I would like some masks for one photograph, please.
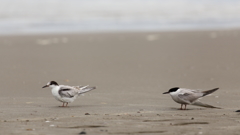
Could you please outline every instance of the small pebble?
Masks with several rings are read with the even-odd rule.
[[[91,115],[89,113],[85,113],[85,115]]]
[[[234,111],[236,112],[240,112],[240,110],[236,110],[238,111]]]
[[[34,129],[25,129],[28,131],[32,131],[36,129]]]
[[[78,134],[87,134],[85,133],[87,132],[83,131]]]
[[[191,120],[194,120],[194,118],[191,118]]]

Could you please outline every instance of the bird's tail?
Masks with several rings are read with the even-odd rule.
[[[220,88],[214,88],[214,89],[203,91],[202,90],[203,96],[204,96],[208,95],[214,92]]]
[[[79,95],[90,91],[96,89],[96,87],[89,87],[88,85],[86,86],[82,86],[80,87],[80,91],[78,93]]]
[[[212,108],[221,109],[221,108],[210,105],[203,103],[199,101],[197,101],[193,103],[190,105],[200,106],[201,107]]]

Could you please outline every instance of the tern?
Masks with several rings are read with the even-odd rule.
[[[62,107],[67,107],[68,103],[70,103],[74,101],[79,95],[95,89],[97,88],[95,87],[88,87],[88,85],[86,86],[72,86],[62,85],[58,85],[58,83],[54,81],[51,81],[47,83],[48,84],[42,87],[43,88],[49,87],[52,88],[52,94],[55,98],[57,100],[63,103],[62,106]],[[65,102],[67,104],[64,106]]]
[[[210,94],[214,92],[220,88],[215,88],[210,90],[206,90],[204,91],[188,89],[184,88],[174,87],[175,88],[171,88],[168,92],[164,92],[163,94],[170,94],[173,100],[178,103],[182,105],[181,106],[180,110],[183,110],[182,106],[184,105],[185,106],[184,110],[186,110],[186,106],[189,105],[193,105],[205,107],[210,108],[216,108],[220,109],[220,108],[212,106],[207,104],[201,103],[198,99],[205,96]]]

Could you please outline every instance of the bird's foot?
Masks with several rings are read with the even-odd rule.
[[[66,104],[64,103],[63,102],[62,106],[58,106],[61,107],[66,107],[64,105]]]

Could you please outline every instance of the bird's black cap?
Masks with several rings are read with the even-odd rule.
[[[58,85],[58,83],[54,81],[51,81],[49,85]]]
[[[180,87],[175,87],[168,90],[170,91],[167,92],[162,93],[164,94],[168,94],[172,92],[176,92],[179,88]]]

